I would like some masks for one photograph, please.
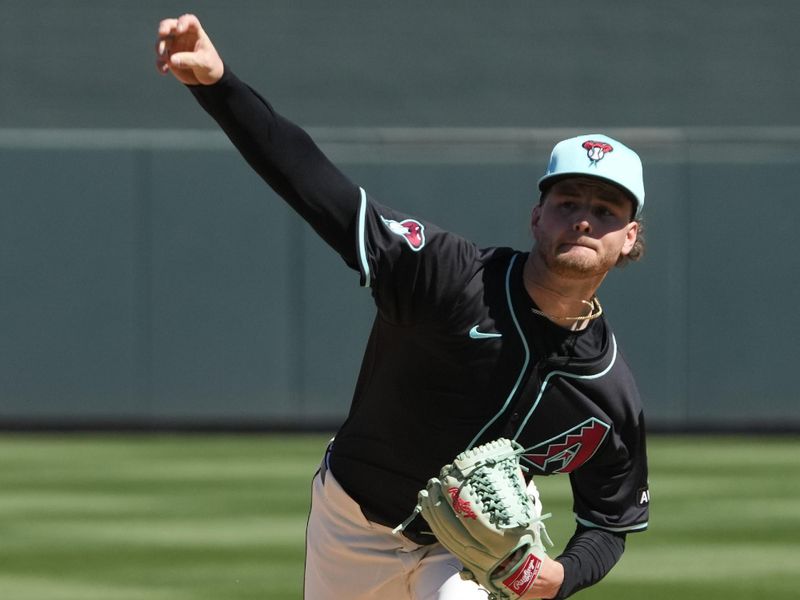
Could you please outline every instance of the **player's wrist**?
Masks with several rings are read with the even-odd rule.
[[[545,600],[553,599],[557,596],[559,592],[564,579],[564,566],[558,561],[545,556],[535,584],[531,590],[532,592],[531,599],[535,598]]]

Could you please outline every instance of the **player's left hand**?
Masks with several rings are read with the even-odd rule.
[[[527,600],[542,599],[550,599],[555,597],[563,583],[564,575],[563,565],[557,561],[545,556],[538,575],[535,581],[523,598]]]

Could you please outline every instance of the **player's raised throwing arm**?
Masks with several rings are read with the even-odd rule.
[[[359,189],[333,165],[304,131],[275,112],[267,101],[236,77],[224,63],[195,15],[184,15],[176,19],[165,19],[159,24],[156,51],[156,66],[162,74],[171,73],[181,82],[187,85],[200,104],[218,123],[254,170],[332,245],[351,266],[355,266],[354,230],[361,194]]]

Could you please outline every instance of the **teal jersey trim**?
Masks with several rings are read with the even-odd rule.
[[[645,530],[648,526],[648,522],[641,524],[633,525],[625,527],[614,527],[602,526],[581,518],[575,514],[575,518],[576,522],[585,527],[593,529],[598,529],[616,533],[624,533]]]
[[[470,443],[467,449],[471,449],[481,437],[497,420],[507,409],[517,391],[527,369],[530,359],[530,351],[522,329],[520,325],[513,307],[510,289],[510,276],[517,258],[519,254],[515,254],[511,259],[508,266],[505,279],[505,290],[509,309],[512,319],[521,339],[525,353],[525,359],[517,379],[503,406],[498,412],[479,432]]]
[[[359,258],[361,265],[362,272],[364,276],[362,287],[371,287],[371,274],[366,252],[365,229],[367,202],[366,194],[363,188],[359,188],[361,197],[358,218],[358,248]]]
[[[611,361],[607,367],[601,372],[591,375],[578,375],[564,371],[553,371],[548,374],[543,381],[536,399],[533,405],[518,429],[513,439],[517,439],[527,424],[542,398],[551,378],[555,376],[561,376],[576,379],[590,380],[602,377],[608,373],[613,367],[616,361],[617,355],[617,346],[615,337],[612,333],[612,342],[613,348]]]

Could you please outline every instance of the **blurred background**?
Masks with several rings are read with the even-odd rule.
[[[800,159],[800,57],[795,26],[800,16],[797,2],[629,1],[606,3],[502,2],[228,2],[0,0],[0,165],[2,213],[0,243],[0,424],[7,428],[325,428],[335,426],[346,412],[373,311],[368,292],[247,167],[184,88],[154,69],[155,28],[161,17],[196,12],[230,68],[269,98],[280,112],[307,128],[342,169],[380,201],[464,234],[480,244],[529,248],[528,217],[552,143],[574,133],[603,130],[637,148],[645,163],[648,256],[644,262],[611,274],[600,296],[639,380],[653,429],[797,430],[800,426],[794,371],[797,355],[791,338],[799,329],[796,226],[800,219],[795,177]]]
[[[650,532],[631,537],[624,560],[587,598],[795,599],[800,581],[800,452],[795,336],[800,330],[796,195],[800,148],[800,4],[788,0],[557,2],[535,0],[407,2],[83,0],[0,0],[0,431],[0,598],[14,600],[227,600],[300,597],[308,484],[327,440],[346,413],[374,309],[358,278],[253,174],[183,87],[154,70],[155,31],[160,18],[196,12],[230,68],[269,99],[280,112],[305,127],[341,168],[377,200],[486,244],[530,248],[528,220],[553,142],[576,133],[604,131],[637,149],[645,162],[647,257],[609,276],[599,295],[640,384],[651,431],[649,449],[653,506]],[[553,518],[548,527],[560,548],[574,529],[567,478],[549,478],[539,485]]]

